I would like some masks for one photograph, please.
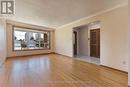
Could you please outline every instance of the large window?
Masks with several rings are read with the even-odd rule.
[[[15,27],[14,28],[14,50],[26,50],[41,49],[49,49],[50,47],[50,32],[48,31],[43,31],[30,29]]]

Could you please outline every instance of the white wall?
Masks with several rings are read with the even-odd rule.
[[[56,53],[62,54],[68,56],[72,57],[73,55],[73,47],[72,43],[73,45],[72,38],[73,29],[69,29],[63,28],[65,29],[59,29],[55,31],[55,37],[56,41],[55,39],[56,48],[55,49]]]
[[[127,6],[123,6],[102,14],[86,19],[71,23],[67,25],[60,28],[56,29],[56,52],[64,55],[71,56],[71,58],[73,54],[72,37],[72,32],[73,28],[79,26],[83,25],[88,24],[95,21],[101,21],[101,59],[101,64],[107,66],[117,69],[125,71],[128,71],[128,6],[126,5]]]
[[[0,19],[0,66],[3,64],[6,58],[6,23],[4,19]]]
[[[78,36],[78,55],[81,56],[88,56],[88,49],[89,51],[88,46],[88,27],[86,26],[87,27],[82,27],[78,29],[77,28]]]

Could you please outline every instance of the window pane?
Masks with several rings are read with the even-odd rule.
[[[26,32],[20,31],[14,31],[14,49],[17,50],[21,50],[22,48],[26,48],[27,46],[25,40],[25,36]]]
[[[38,33],[33,32],[35,33],[32,32],[28,32],[26,36],[26,40],[28,49],[38,49],[37,43],[38,43],[37,39],[37,35]]]
[[[49,40],[50,42],[49,38],[50,36],[49,32],[45,31],[40,31],[28,29],[21,28],[15,27],[14,30],[14,50],[21,50],[36,49],[49,49],[50,48],[49,45],[50,47],[50,43]]]
[[[45,33],[41,33],[40,36],[40,48],[48,49],[49,47],[49,36],[48,38],[49,33],[47,32],[43,32]]]
[[[40,49],[44,48],[44,43],[43,39],[44,41],[44,36],[43,35],[45,34],[41,33],[40,32],[40,37],[39,42],[40,40],[40,47],[39,45]]]

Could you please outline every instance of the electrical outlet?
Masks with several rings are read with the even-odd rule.
[[[122,64],[125,65],[126,65],[126,61],[123,61]]]

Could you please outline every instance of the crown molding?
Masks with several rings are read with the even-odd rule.
[[[52,28],[38,25],[30,24],[29,23],[21,22],[13,20],[6,19],[6,23],[9,24],[15,25],[18,26],[22,26],[26,27],[35,28],[46,30],[50,30],[51,31],[55,30],[55,28]]]
[[[123,7],[128,5],[128,3],[123,3],[118,5],[117,5],[111,8],[101,11],[91,15],[77,20],[72,22],[68,23],[56,28],[57,29],[64,28],[62,27],[68,26],[72,24],[77,23],[81,21],[83,21],[96,16],[109,12],[118,8]]]

